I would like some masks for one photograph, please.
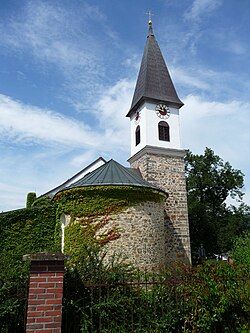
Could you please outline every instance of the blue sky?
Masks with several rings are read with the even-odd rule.
[[[126,0],[122,1],[112,0],[22,0],[1,0],[0,5],[0,157],[0,212],[24,206],[27,192],[36,191],[38,195],[47,191],[70,177],[98,157],[113,158],[125,165],[130,152],[129,121],[125,116],[129,108],[147,34],[147,10],[152,9],[155,34],[164,55],[179,96],[185,104],[181,111],[182,142],[184,148],[189,148],[195,153],[202,153],[207,145],[219,155],[245,174],[245,202],[250,204],[250,131],[250,65],[249,60],[250,0]]]

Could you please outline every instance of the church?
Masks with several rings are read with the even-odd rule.
[[[61,246],[62,252],[70,252],[71,245],[67,244],[67,230],[72,225],[80,224],[83,229],[88,223],[95,227],[95,236],[104,246],[108,257],[118,255],[128,262],[142,269],[154,270],[163,268],[172,262],[177,261],[191,263],[186,184],[184,169],[184,159],[186,152],[181,146],[179,119],[179,113],[183,104],[178,96],[162,54],[155,37],[151,20],[149,20],[148,33],[143,55],[131,106],[126,116],[130,119],[131,143],[131,156],[127,159],[131,167],[126,167],[111,159],[107,161],[100,157],[64,183],[46,193],[42,197],[58,201],[63,200],[66,204],[74,199],[74,210],[66,209],[61,211],[60,219],[61,227]],[[96,202],[108,202],[107,197],[114,203],[108,211],[96,209],[96,214],[87,214],[81,211],[87,203]],[[87,193],[90,199],[81,200],[77,197],[80,192],[82,197]]]

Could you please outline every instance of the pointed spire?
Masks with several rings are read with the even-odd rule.
[[[158,44],[155,38],[153,30],[151,17],[149,15],[147,40],[145,46],[138,77],[130,110],[127,115],[129,117],[133,114],[143,101],[164,102],[168,104],[168,105],[172,105],[178,108],[182,107],[183,105],[177,94],[169,73],[168,69],[165,62]],[[152,15],[150,12],[147,14]]]

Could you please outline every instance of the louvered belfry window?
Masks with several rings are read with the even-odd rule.
[[[139,124],[136,128],[135,135],[136,143],[136,147],[140,142],[140,127]]]
[[[167,122],[163,121],[161,121],[160,123],[159,121],[158,128],[159,136],[159,140],[164,141],[170,141],[170,139],[169,126]]]

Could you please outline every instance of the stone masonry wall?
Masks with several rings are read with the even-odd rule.
[[[165,204],[165,211],[166,235],[165,244],[166,258],[168,262],[180,260],[186,263],[191,263],[191,256],[189,232],[188,215],[187,200],[186,183],[184,171],[184,157],[165,154],[155,154],[150,152],[146,152],[137,158],[132,158],[131,167],[139,169],[144,179],[155,185],[159,186],[169,194]]]
[[[127,262],[132,264],[141,269],[150,271],[154,270],[158,270],[165,267],[165,250],[164,246],[165,242],[164,231],[164,203],[146,202],[133,207],[129,207],[119,214],[110,216],[110,222],[105,227],[100,230],[100,233],[104,233],[111,228],[115,229],[119,232],[120,237],[113,241],[111,241],[105,245],[105,249],[107,252],[107,259],[113,256],[114,254],[119,255]]]
[[[97,232],[95,238],[98,239],[103,239],[103,236],[112,236],[103,247],[106,254],[105,260],[108,262],[114,255],[124,262],[132,264],[140,269],[149,271],[162,269],[166,265],[165,242],[164,209],[164,202],[148,202],[148,201],[131,207],[128,207],[119,213],[100,216],[91,219],[87,217],[77,219],[74,223],[81,222],[83,226],[89,223],[96,225],[103,225]],[[70,221],[70,216],[66,216],[66,220]]]

